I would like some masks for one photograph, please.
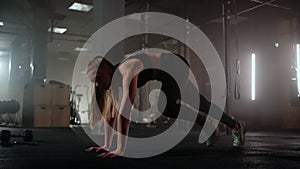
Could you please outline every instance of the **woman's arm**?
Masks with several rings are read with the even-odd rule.
[[[105,114],[105,116],[103,117],[105,121],[104,124],[105,139],[104,146],[102,146],[108,150],[110,149],[112,143],[114,130],[115,120],[116,119],[113,115],[114,111],[113,113],[114,102],[112,96],[113,98],[111,91],[106,91],[109,92],[108,95],[106,102],[107,106],[105,110],[104,108]]]
[[[119,70],[122,76],[122,96],[120,102],[119,112],[117,117],[118,129],[117,127],[118,133],[117,149],[111,153],[107,153],[104,157],[109,157],[120,156],[124,154],[125,152],[127,142],[127,138],[129,129],[129,123],[130,123],[129,119],[132,106],[132,104],[134,101],[137,89],[137,82],[138,78],[137,74],[141,71],[143,67],[142,63],[138,60],[137,59],[133,59],[125,62],[121,64],[118,70]]]

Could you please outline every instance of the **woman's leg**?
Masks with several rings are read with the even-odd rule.
[[[162,111],[165,116],[173,118],[177,118],[181,105],[182,112],[183,111],[187,113],[185,115],[183,120],[194,121],[193,116],[188,116],[193,113],[197,113],[197,117],[196,122],[197,124],[202,125],[205,123],[205,117],[204,117],[200,114],[190,109],[177,103],[179,98],[180,100],[181,98],[180,89],[177,84],[175,80],[169,75],[165,73],[164,72],[163,78],[157,79],[162,82],[162,86],[161,90],[165,93],[166,97],[166,105],[165,109],[163,110],[165,104],[162,100],[162,97],[160,97],[159,106],[158,106],[160,111]],[[189,81],[186,87],[187,90],[181,92],[184,92],[188,96],[198,93],[199,95],[200,101],[198,110],[205,113],[206,114],[208,114],[209,110],[212,109],[218,111],[223,112],[219,107],[209,102],[204,96],[200,94],[193,84]],[[237,122],[232,118],[225,113],[224,112],[220,121],[225,124],[232,129],[236,128]],[[190,103],[186,103],[192,105],[189,105],[197,109],[196,106],[198,105],[193,105]],[[211,117],[214,118],[216,117]]]
[[[235,120],[226,113],[221,109],[217,106],[214,104],[210,102],[199,92],[197,90],[191,82],[189,80],[189,82],[186,87],[188,90],[186,91],[190,93],[187,94],[199,93],[200,102],[199,105],[200,105],[198,110],[205,113],[206,114],[208,114],[210,109],[213,111],[223,112],[222,116],[220,120],[222,123],[226,125],[232,129],[236,128],[237,122],[236,120]],[[195,107],[195,105],[192,105],[190,106]],[[217,118],[212,116],[211,118]]]
[[[232,129],[233,139],[233,145],[234,147],[238,147],[244,144],[245,140],[246,125],[245,122],[235,120],[227,114],[221,109],[216,105],[208,101],[204,96],[199,93],[200,101],[199,111],[203,112],[207,114],[208,114],[210,109],[215,112],[217,111],[219,112],[223,112],[220,121]],[[189,81],[187,87],[191,93],[187,93],[190,94],[197,93],[197,91],[193,84]],[[213,116],[208,116],[212,118],[217,118],[212,115]]]
[[[172,94],[166,94],[166,100],[167,98],[166,105],[166,106],[164,110],[163,109],[165,103],[162,102],[160,98],[159,105],[159,110],[160,112],[163,111],[163,113],[161,113],[167,117],[176,119],[178,116],[179,111],[181,106],[181,110],[186,114],[180,118],[183,120],[191,121],[195,121],[195,123],[201,126],[203,126],[205,122],[206,118],[199,113],[196,112],[192,110],[191,109],[180,105],[181,104],[177,103],[178,99],[173,99],[179,97],[174,97],[176,94],[174,90],[171,90],[170,91],[172,91]],[[168,89],[167,89],[163,87],[162,90],[163,91],[166,93],[170,88],[169,86]],[[196,120],[195,120],[193,115],[191,115],[195,113],[197,113],[197,117]]]
[[[193,121],[202,126],[205,124],[206,118],[199,113],[179,104],[178,103],[178,99],[182,99],[181,98],[178,85],[170,78],[161,79],[163,85],[161,89],[165,94],[167,99],[166,103],[166,107],[163,111],[164,105],[164,102],[162,102],[161,96],[158,107],[161,113],[162,110],[165,116],[173,118],[177,118],[180,108],[185,112],[185,115],[183,116],[184,120]],[[220,121],[225,124],[232,129],[233,139],[233,146],[236,147],[240,146],[244,144],[245,140],[246,124],[242,121],[237,121],[232,118],[222,111],[219,107],[214,104],[210,103],[206,98],[199,93],[190,81],[186,87],[190,90],[184,91],[188,96],[198,93],[200,98],[200,105],[198,110],[207,114],[209,113],[209,110],[223,112],[222,116]],[[186,103],[195,109],[197,105],[192,105],[192,103]],[[192,113],[197,113],[196,122],[193,115],[192,117]],[[210,143],[206,145],[211,145],[214,143]],[[212,118],[217,118],[215,117],[208,116]]]
[[[162,91],[165,95],[167,100],[163,100],[164,97],[161,95],[159,96],[158,107],[159,111],[164,115],[167,117],[172,118],[177,118],[180,110],[181,109],[186,114],[181,118],[184,120],[190,121],[194,121],[198,124],[198,125],[203,126],[205,122],[206,118],[199,113],[191,110],[191,109],[181,105],[181,104],[177,102],[181,99],[180,89],[175,80],[169,75],[163,72],[160,73],[164,73],[163,78],[157,79],[158,80],[162,82],[161,92]],[[197,117],[195,121],[194,116],[195,113],[197,113]]]

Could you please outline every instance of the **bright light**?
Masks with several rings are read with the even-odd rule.
[[[85,4],[75,2],[67,9],[73,10],[85,12],[89,12],[93,7],[93,6]]]
[[[300,44],[297,44],[296,47],[296,52],[297,66],[297,81],[298,95],[299,97],[300,91]]]
[[[252,69],[251,73],[252,72],[251,87],[251,100],[255,100],[255,91],[256,85],[255,87],[256,81],[256,70],[255,70],[256,68],[255,63],[256,65],[255,60],[255,53],[253,53],[251,54],[252,60]]]
[[[11,73],[12,61],[12,57],[10,55],[9,60],[9,72],[8,76],[9,74],[8,78],[10,79],[11,77]]]
[[[4,26],[4,23],[0,21],[0,26]]]
[[[279,48],[279,43],[277,42],[274,43],[275,48]]]
[[[77,47],[76,46],[75,51],[84,52],[89,50],[86,48]]]
[[[54,33],[57,33],[62,34],[66,32],[67,30],[67,28],[64,28],[54,27],[53,30]],[[48,32],[51,32],[51,28],[50,29],[49,27]]]
[[[20,69],[23,67],[20,65],[17,67]]]
[[[30,65],[31,71],[34,71],[34,66],[31,62]]]

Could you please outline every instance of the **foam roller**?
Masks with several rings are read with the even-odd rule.
[[[0,103],[0,114],[5,114],[7,113],[12,114],[18,112],[20,108],[20,104],[15,100],[1,100]]]

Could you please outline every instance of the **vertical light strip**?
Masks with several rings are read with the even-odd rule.
[[[298,95],[299,97],[300,91],[300,44],[297,44],[296,47],[296,52],[297,66],[297,81]]]
[[[12,62],[12,58],[11,53],[10,51],[9,60],[9,68],[8,72],[9,70],[8,80],[12,79],[11,78],[11,74]]]
[[[252,69],[251,73],[252,71],[251,82],[251,100],[255,100],[255,96],[256,98],[255,94],[256,86],[255,87],[256,83],[256,70],[255,70],[256,68],[255,61],[256,63],[255,56],[256,58],[255,53],[253,53],[251,54],[252,62]]]

